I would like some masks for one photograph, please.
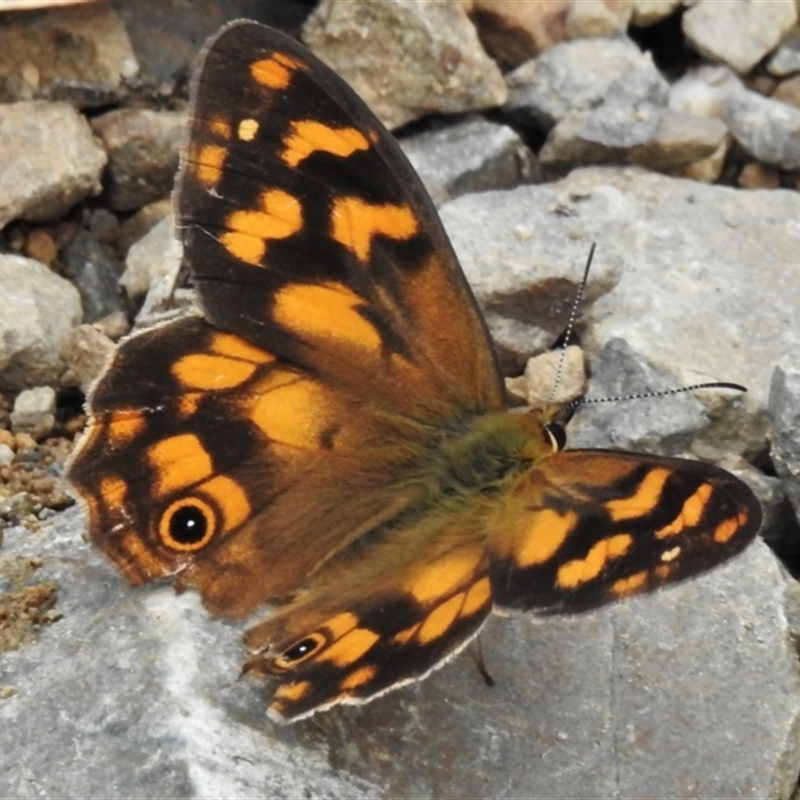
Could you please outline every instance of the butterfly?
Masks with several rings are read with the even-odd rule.
[[[190,133],[180,167],[175,205],[186,260],[203,310],[125,339],[89,397],[89,424],[69,466],[69,477],[88,507],[90,538],[135,586],[171,575],[178,590],[194,587],[211,613],[244,619],[271,602],[274,612],[248,629],[246,672],[272,678],[275,689],[268,713],[276,720],[294,721],[339,703],[360,703],[429,674],[473,639],[494,609],[521,609],[543,614],[580,612],[699,574],[742,550],[760,528],[761,508],[746,484],[716,466],[694,461],[605,450],[563,450],[562,408],[551,404],[511,411],[486,326],[431,201],[394,139],[343,80],[297,42],[270,28],[246,21],[228,24],[207,43],[192,83]]]

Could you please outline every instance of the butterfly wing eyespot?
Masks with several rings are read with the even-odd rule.
[[[204,500],[198,497],[190,497],[177,500],[170,504],[160,518],[158,526],[160,537],[165,546],[173,550],[188,553],[197,551],[207,546],[217,533],[219,528],[219,512]]]
[[[272,668],[277,672],[294,668],[310,658],[326,644],[326,637],[319,632],[315,632],[310,635],[305,637],[285,650],[271,662]]]

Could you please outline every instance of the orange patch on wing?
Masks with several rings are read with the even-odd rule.
[[[286,285],[275,294],[273,302],[273,317],[281,326],[303,338],[314,340],[324,339],[336,341],[366,349],[371,352],[377,352],[381,346],[381,338],[374,326],[358,312],[358,307],[364,304],[363,300],[347,286],[332,283],[315,284],[296,283]]]
[[[464,593],[459,593],[435,608],[423,622],[417,636],[418,641],[422,644],[426,644],[441,637],[448,631],[459,614],[465,598]]]
[[[399,632],[393,637],[392,641],[398,644],[405,644],[415,636],[420,627],[419,623]]]
[[[298,379],[295,375],[279,372],[254,391],[255,399],[249,407],[248,413],[253,422],[273,441],[296,447],[315,450],[319,448],[319,436],[330,420],[326,392],[318,383],[307,379]]]
[[[213,352],[219,355],[240,359],[258,364],[268,363],[275,360],[275,356],[240,337],[233,334],[217,333],[211,338],[210,347]]]
[[[292,701],[296,701],[300,700],[308,694],[312,687],[310,681],[299,681],[297,682],[283,684],[279,686],[274,695],[276,699]],[[273,704],[279,706],[281,704]]]
[[[608,562],[623,555],[634,541],[629,534],[618,534],[597,542],[589,551],[585,559],[578,559],[567,562],[559,568],[557,575],[557,583],[563,588],[574,588],[593,579],[599,575]]]
[[[214,499],[224,515],[224,527],[226,532],[233,530],[245,522],[251,513],[251,506],[246,493],[239,483],[225,475],[218,475],[201,485],[202,491]]]
[[[343,612],[328,620],[325,625],[331,635],[335,640],[356,627],[358,623],[358,617],[354,614],[350,612]]]
[[[482,578],[473,585],[467,592],[460,613],[460,617],[467,617],[472,615],[481,609],[491,598],[491,588],[489,578]]]
[[[658,505],[664,486],[671,473],[667,468],[654,468],[649,471],[633,495],[623,498],[606,502],[604,506],[614,521],[622,521],[637,518],[650,511]]]
[[[106,507],[119,507],[124,503],[128,488],[126,482],[119,478],[110,476],[105,476],[100,478],[99,482],[98,493]]]
[[[319,657],[319,661],[328,661],[339,667],[346,667],[353,663],[370,650],[380,637],[377,633],[365,628],[355,628],[329,646]]]
[[[200,392],[191,392],[181,395],[178,399],[177,411],[179,415],[185,418],[195,414],[199,406],[202,395]]]
[[[145,455],[149,463],[157,471],[156,493],[161,496],[166,495],[206,479],[212,475],[213,469],[211,457],[195,434],[180,434],[158,442],[148,448]]]
[[[144,430],[145,422],[143,414],[138,411],[128,411],[120,410],[115,413],[107,428],[108,442],[111,449],[119,447],[131,441]]]
[[[439,598],[447,596],[455,590],[468,583],[479,567],[483,558],[483,552],[478,548],[470,550],[458,552],[437,560],[421,568],[405,582],[405,588],[419,604],[425,605]]]
[[[419,230],[419,222],[410,206],[404,205],[400,206],[389,204],[371,204],[357,197],[345,197],[335,200],[331,214],[332,222],[331,237],[337,241],[352,252],[363,262],[368,262],[373,236],[382,235],[400,241],[410,239]]]
[[[181,358],[172,365],[171,372],[181,386],[189,390],[214,391],[233,388],[242,384],[252,377],[256,367],[253,363],[221,356],[195,353]]]
[[[349,157],[353,152],[367,150],[370,146],[370,142],[364,134],[356,128],[335,128],[315,120],[302,120],[291,123],[291,131],[283,140],[284,149],[281,157],[288,166],[295,168],[302,161],[315,152],[324,152],[340,157]]]
[[[366,665],[355,670],[342,680],[339,688],[343,691],[348,691],[357,688],[370,681],[377,672],[376,666]]]
[[[256,82],[270,89],[286,89],[291,81],[292,72],[302,67],[302,63],[282,53],[274,52],[271,57],[254,62],[250,66],[250,74]]]
[[[230,254],[241,261],[256,266],[262,266],[262,260],[266,252],[269,240],[279,240],[287,238],[298,232],[303,226],[302,208],[297,198],[281,189],[269,189],[262,192],[258,199],[258,208],[231,212],[226,219],[227,231],[220,236],[220,241]]]
[[[713,534],[713,538],[716,543],[723,544],[733,537],[745,524],[748,518],[748,513],[742,510],[736,517],[725,520],[716,526]]]
[[[543,508],[537,510],[533,513],[524,533],[513,542],[513,553],[515,562],[521,567],[527,567],[544,563],[550,559],[556,553],[578,521],[576,512],[568,510],[563,515],[552,509]]]
[[[197,180],[206,187],[212,187],[217,185],[223,173],[223,167],[228,151],[227,147],[214,144],[205,144],[196,148],[190,160],[191,167]]]
[[[681,510],[675,520],[654,533],[657,538],[662,539],[684,532],[688,529],[697,526],[713,492],[713,485],[705,483],[701,485],[684,503]]]
[[[221,117],[216,117],[209,120],[207,126],[209,132],[215,136],[227,140],[231,139],[231,132],[232,134],[230,123],[225,119]]]
[[[640,571],[628,577],[616,581],[610,588],[610,593],[620,597],[628,596],[635,593],[641,589],[646,585],[647,575],[647,571]]]

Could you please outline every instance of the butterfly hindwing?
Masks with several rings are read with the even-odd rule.
[[[698,461],[611,451],[576,450],[552,454],[526,473],[497,507],[489,547],[492,554],[491,574],[494,602],[499,606],[548,613],[570,613],[584,611],[624,597],[650,591],[704,571],[741,551],[755,536],[761,521],[760,505],[747,485],[718,467]]]

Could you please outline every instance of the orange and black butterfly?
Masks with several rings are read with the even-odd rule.
[[[196,587],[210,612],[240,619],[273,602],[277,611],[247,631],[248,671],[276,678],[270,714],[277,719],[295,720],[340,702],[362,702],[425,675],[472,640],[494,608],[525,609],[544,614],[579,612],[698,574],[737,553],[754,537],[761,519],[759,504],[744,483],[715,466],[693,461],[600,450],[559,451],[558,407],[511,412],[485,324],[431,202],[394,139],[346,84],[297,42],[253,22],[225,26],[207,45],[193,83],[190,140],[183,156],[176,201],[178,225],[203,312],[144,332],[124,342],[90,398],[90,427],[71,464],[70,477],[89,507],[91,538],[135,585],[173,574],[178,587]]]

